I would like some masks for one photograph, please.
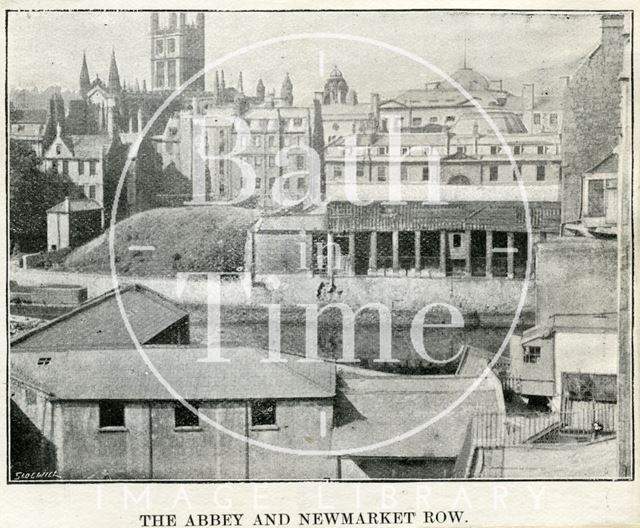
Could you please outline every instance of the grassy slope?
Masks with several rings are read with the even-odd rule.
[[[173,275],[178,271],[234,271],[243,265],[246,231],[258,217],[257,211],[225,206],[204,206],[200,207],[162,208],[142,212],[120,222],[115,226],[115,250],[118,273],[125,275],[166,275]],[[72,252],[65,260],[64,267],[69,270],[89,272],[110,272],[108,232]],[[154,246],[156,251],[130,251],[129,246]]]

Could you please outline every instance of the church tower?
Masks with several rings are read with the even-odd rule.
[[[293,85],[288,73],[287,72],[281,87],[281,99],[285,102],[287,106],[293,106]]]
[[[151,27],[151,91],[174,90],[205,67],[205,38],[204,13],[198,13],[194,20],[187,21],[187,13],[167,13],[168,20],[161,22],[159,13],[152,13],[150,21]],[[204,74],[189,86],[188,91],[204,91],[205,81]]]

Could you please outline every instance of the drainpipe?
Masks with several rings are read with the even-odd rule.
[[[250,475],[250,463],[249,459],[250,453],[250,446],[247,440],[245,443],[245,479],[249,481]],[[249,437],[249,401],[245,401],[245,438],[248,439]]]
[[[152,401],[149,404],[148,426],[149,432],[149,479],[153,479],[153,443],[152,420]]]

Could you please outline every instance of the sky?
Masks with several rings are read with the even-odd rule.
[[[494,79],[506,79],[535,68],[547,67],[573,60],[588,53],[597,46],[600,36],[600,16],[587,13],[551,14],[500,13],[430,12],[253,13],[229,12],[206,13],[206,62],[211,63],[225,54],[266,39],[299,33],[324,32],[361,36],[385,42],[416,54],[450,74],[463,65],[465,35],[468,65]],[[47,87],[55,84],[68,89],[77,89],[83,49],[87,55],[90,77],[107,78],[111,49],[115,50],[121,78],[129,84],[146,79],[149,84],[149,12],[14,12],[9,15],[8,67],[10,87]],[[361,102],[367,101],[371,92],[392,93],[402,88],[422,87],[426,81],[440,78],[435,73],[405,57],[369,44],[338,40],[309,39],[275,44],[248,52],[223,64],[227,86],[235,86],[239,71],[243,72],[245,93],[254,94],[257,79],[262,78],[267,88],[279,90],[286,71],[290,73],[297,103],[307,103],[322,86],[333,65],[338,65],[350,86],[358,92]],[[207,75],[207,88],[211,89],[212,75]]]

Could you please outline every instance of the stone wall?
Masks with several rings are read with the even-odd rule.
[[[621,93],[618,78],[622,70],[623,60],[623,46],[624,18],[622,14],[607,14],[602,16],[602,34],[600,46],[585,58],[572,77],[564,95],[563,103],[562,158],[564,169],[562,195],[562,224],[580,220],[581,204],[582,174],[593,167],[608,155],[618,143],[619,139]]]

